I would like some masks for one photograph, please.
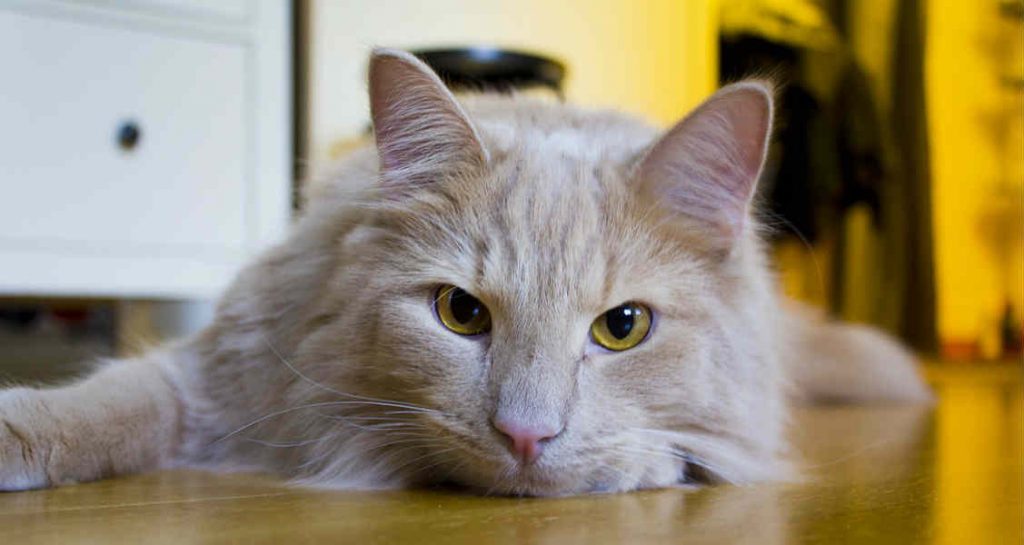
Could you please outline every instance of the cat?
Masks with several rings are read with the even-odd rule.
[[[771,132],[774,96],[770,83],[753,80],[727,85],[664,134],[631,116],[524,98],[484,95],[457,99],[425,64],[403,51],[377,49],[370,58],[369,92],[376,145],[352,154],[331,182],[316,185],[289,237],[243,270],[221,299],[213,324],[197,335],[134,359],[107,362],[88,378],[56,389],[10,388],[0,393],[0,490],[34,489],[170,467],[271,471],[308,486],[356,489],[398,488],[450,482],[481,493],[542,496],[628,491],[647,488],[792,479],[796,474],[785,432],[788,406],[803,401],[925,401],[930,397],[907,350],[875,330],[825,322],[777,296],[752,203]]]

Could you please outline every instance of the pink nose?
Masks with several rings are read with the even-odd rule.
[[[557,436],[562,431],[551,426],[537,425],[529,425],[497,418],[493,424],[496,429],[510,440],[509,448],[514,456],[521,460],[525,465],[533,462],[540,456],[543,449],[543,443]]]

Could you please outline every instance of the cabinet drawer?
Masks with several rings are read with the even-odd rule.
[[[107,8],[129,11],[141,11],[150,12],[156,15],[191,18],[220,18],[234,20],[242,20],[246,18],[254,7],[251,0],[82,0],[63,0],[70,2],[84,4],[91,4]]]
[[[153,254],[153,248],[174,247],[174,251],[245,249],[248,191],[247,182],[247,125],[246,51],[243,45],[197,41],[102,25],[43,18],[0,10],[0,66],[4,66],[0,109],[0,243],[86,243],[93,252],[105,249],[123,256]],[[132,150],[119,145],[118,132],[129,122],[138,126],[138,141]]]

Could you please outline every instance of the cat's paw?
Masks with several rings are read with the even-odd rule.
[[[36,433],[28,425],[32,401],[32,391],[25,389],[0,390],[0,491],[16,491],[43,488],[51,484],[46,469],[46,460],[48,456]]]

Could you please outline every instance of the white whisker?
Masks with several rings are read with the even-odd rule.
[[[299,378],[316,387],[339,396],[369,402],[400,408],[435,413],[441,413],[439,411],[409,403],[390,400],[384,400],[340,391],[329,386],[323,384],[307,376],[294,367],[273,345],[268,338],[264,337],[262,339],[270,351],[277,357],[280,362]]]

